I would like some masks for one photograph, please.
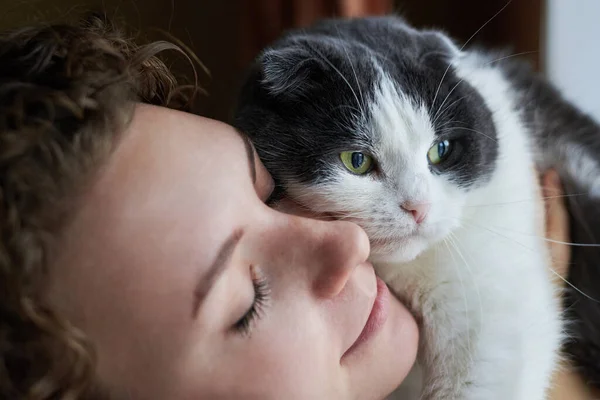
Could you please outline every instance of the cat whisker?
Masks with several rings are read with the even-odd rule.
[[[589,300],[596,303],[600,303],[600,300],[595,299],[576,287],[576,286],[572,284],[565,278],[560,274],[553,269],[549,268],[552,273],[558,278],[576,291]]]
[[[468,271],[471,277],[477,293],[480,312],[480,316],[479,320],[481,321],[483,317],[483,305],[481,300],[481,296],[478,282],[470,266],[459,247],[459,243],[458,239],[452,231],[449,236],[451,242],[454,246],[459,255],[463,260]]]
[[[465,311],[466,323],[466,333],[471,331],[469,313],[467,294],[466,288],[463,281],[461,272],[457,266],[456,270],[459,277],[460,282],[463,293],[464,307]],[[451,235],[449,235],[445,240],[444,238],[444,243],[448,249],[451,256],[455,262],[453,265],[456,263],[456,259],[452,250],[459,254],[465,263],[466,265],[466,261],[462,256],[458,248]],[[467,348],[469,356],[473,355],[470,339],[470,334],[467,337]],[[448,244],[448,241],[452,245],[452,249]],[[479,298],[480,306],[482,301]],[[469,272],[471,272],[472,277],[472,273],[467,266]]]
[[[527,199],[518,200],[514,201],[506,202],[491,203],[481,204],[467,205],[463,207],[467,208],[473,208],[484,207],[499,206],[504,205],[519,204],[541,200],[544,200],[558,198],[565,198],[581,196],[585,195],[587,193],[575,193],[573,194],[559,195],[549,196],[545,196]]]
[[[508,2],[497,12],[480,27],[463,45],[460,49],[459,51],[462,51],[475,36],[491,22],[509,6],[512,2],[512,0],[508,0]]]
[[[525,249],[529,251],[534,251],[534,250],[514,239],[508,236],[503,235],[500,233],[482,226],[467,221],[463,218],[460,222],[466,223],[472,227],[482,229],[499,236],[503,238],[511,241],[515,243]],[[564,278],[550,266],[546,266],[553,274],[557,276],[569,286],[588,299],[593,302],[600,303],[600,300],[595,299],[578,288],[570,282],[565,278]],[[555,261],[551,255],[550,260]],[[541,237],[540,238],[547,239],[549,238]],[[497,227],[501,229],[501,227]]]
[[[509,55],[498,58],[488,62],[484,65],[490,65],[496,62],[497,62],[514,57],[516,57],[529,54],[536,54],[540,52],[538,51],[524,51],[526,52],[522,52]]]
[[[489,19],[478,29],[468,38],[459,50],[460,53],[471,41],[475,36],[491,22],[509,6],[512,2],[512,0],[509,0],[504,6]],[[435,103],[441,87],[446,76],[448,72],[452,65],[452,62],[449,62],[447,67],[443,74],[439,84],[436,90],[432,104],[431,108],[435,107]],[[435,114],[436,116],[443,105],[444,104],[442,103]]]
[[[494,226],[493,228],[501,229],[502,230],[511,233],[529,237],[534,237],[539,238],[547,242],[552,243],[565,245],[579,247],[599,247],[600,249],[600,244],[590,243],[581,243],[567,242],[555,240],[544,236],[534,235],[524,233],[512,230],[504,227]]]
[[[449,110],[452,106],[470,96],[470,94],[466,94],[468,95],[463,96],[446,106],[443,110],[436,112],[436,116],[434,120],[432,121],[432,125],[436,126],[435,125],[435,124],[439,118],[443,116],[445,112]],[[443,125],[447,125],[453,122],[453,120],[449,120],[446,124]],[[441,109],[442,105],[440,105]]]
[[[336,216],[336,218],[340,220],[359,219],[361,220],[368,216],[368,214],[345,213],[342,215],[340,215],[339,212]]]
[[[577,247],[600,247],[600,244],[583,243],[579,243],[567,242],[559,241],[543,237],[539,237],[546,241],[552,243],[560,244]]]
[[[311,46],[311,50],[318,54],[321,58],[324,61],[341,77],[351,91],[359,107],[358,108],[363,111],[363,116],[364,114],[364,110],[362,104],[359,100],[358,96],[357,96],[355,91],[349,82],[346,78],[336,66],[325,56],[318,50]]]
[[[353,64],[352,60],[349,55],[346,47],[346,43],[342,43],[342,47],[353,72],[355,80],[361,99],[361,104],[360,102],[361,109],[362,111],[362,106],[364,103],[364,98],[363,94],[359,81],[357,77],[356,71]],[[338,31],[338,35],[340,33],[339,31],[339,27],[335,27]],[[342,36],[341,33],[340,36]],[[364,111],[363,114],[364,116]]]
[[[295,202],[300,208],[306,211],[315,212],[322,215],[323,218],[328,218],[334,220],[359,219],[367,219],[373,214],[366,211],[348,211],[330,210],[325,207],[318,207],[318,204],[315,204],[314,199],[310,194],[299,194],[301,195],[294,196]],[[311,207],[306,206],[303,202],[304,198],[307,198],[314,205]],[[328,214],[335,214],[333,215],[326,215]]]
[[[372,214],[366,211],[336,211],[338,212],[333,212],[335,213],[345,217],[349,217],[368,216]]]
[[[439,126],[440,130],[442,128],[444,128],[451,124],[459,124],[463,122],[459,121],[453,120],[449,120],[440,125]],[[467,97],[466,95],[465,98]]]
[[[432,110],[435,106],[436,100],[444,80],[448,72],[452,65],[452,62],[449,62],[447,67],[443,74],[439,84],[436,90],[433,101],[431,106],[432,108]],[[441,107],[441,105],[436,112],[435,114],[436,116],[438,112]]]
[[[362,111],[357,108],[351,105],[343,105],[345,104],[337,106],[331,111],[335,111],[341,108],[348,108],[353,110],[359,114],[359,116],[361,112]]]
[[[443,106],[448,99],[449,97],[464,80],[465,79],[460,79],[453,87],[446,96],[445,98],[439,107],[433,119],[432,125],[434,125],[437,120],[441,114],[440,111]]]
[[[490,136],[480,131],[473,129],[465,127],[449,127],[451,128],[446,128],[446,130],[464,130],[476,133],[481,135],[492,141],[497,142],[497,140]]]

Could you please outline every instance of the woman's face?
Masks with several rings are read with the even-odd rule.
[[[365,233],[352,223],[320,221],[277,211],[265,205],[274,184],[249,143],[229,126],[207,119],[157,107],[139,105],[128,130],[61,239],[59,257],[54,261],[50,295],[57,307],[90,337],[98,352],[98,373],[101,383],[117,392],[139,399],[381,399],[402,381],[415,360],[418,328],[406,309],[377,282],[372,266],[366,261],[370,247]]]

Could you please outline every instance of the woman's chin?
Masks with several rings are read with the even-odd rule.
[[[387,358],[392,357],[392,359],[382,359],[381,362],[387,362],[388,366],[395,366],[388,369],[393,372],[393,376],[389,376],[389,393],[395,390],[407,377],[416,361],[419,339],[419,332],[417,322],[407,308],[393,296],[389,305],[389,314],[386,328],[389,341],[389,352]]]

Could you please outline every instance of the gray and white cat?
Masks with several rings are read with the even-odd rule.
[[[358,19],[323,21],[307,29],[290,32],[266,50],[256,59],[242,91],[233,124],[249,135],[280,190],[311,210],[355,222],[365,229],[371,241],[372,259],[377,271],[395,293],[411,307],[422,327],[418,367],[392,398],[516,400],[543,400],[557,363],[562,334],[560,303],[551,280],[550,260],[544,235],[543,204],[535,168],[560,164],[563,175],[577,176],[576,160],[582,161],[587,151],[576,143],[569,143],[566,134],[553,139],[539,129],[547,116],[534,105],[533,93],[541,84],[526,70],[480,52],[460,50],[446,35],[437,31],[415,30],[399,17],[374,17]],[[590,176],[580,176],[582,185],[600,195],[600,180],[591,180]],[[585,161],[591,175],[600,171],[591,154]]]

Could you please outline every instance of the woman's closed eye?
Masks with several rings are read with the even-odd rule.
[[[249,335],[253,329],[254,325],[264,314],[264,309],[268,302],[270,293],[267,280],[254,266],[250,266],[250,274],[254,291],[254,297],[251,305],[242,317],[234,324],[233,329],[235,332],[243,335]]]

